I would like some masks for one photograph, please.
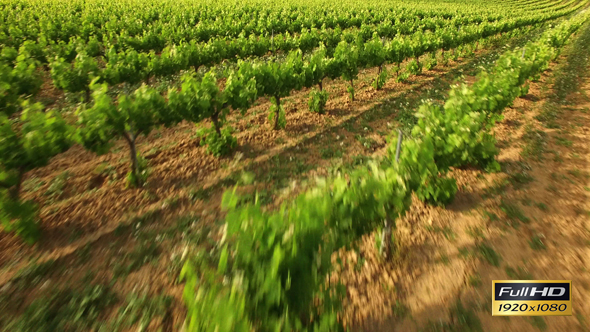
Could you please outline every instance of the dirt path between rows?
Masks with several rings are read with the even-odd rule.
[[[502,171],[495,174],[486,174],[477,170],[455,170],[460,190],[454,203],[444,209],[425,206],[417,201],[407,217],[399,221],[396,237],[398,244],[397,256],[390,262],[382,262],[377,255],[374,235],[364,239],[361,251],[362,261],[353,253],[345,253],[349,263],[339,273],[349,290],[344,321],[353,326],[355,331],[590,331],[590,26],[587,25],[556,63],[536,82],[531,82],[528,95],[515,101],[513,106],[505,110],[504,119],[496,128]],[[504,279],[572,280],[573,316],[557,317],[491,317],[491,281]]]

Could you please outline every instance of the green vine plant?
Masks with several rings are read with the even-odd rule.
[[[349,82],[347,89],[351,101],[354,101],[355,93],[354,84],[354,80],[358,78],[359,69],[358,65],[359,61],[359,52],[356,45],[347,43],[346,41],[341,41],[336,48],[334,54],[334,65],[340,70],[342,79]]]
[[[437,55],[433,52],[434,53],[429,53],[428,57],[425,60],[424,69],[428,70],[427,71],[431,70],[437,66],[438,62],[436,56]]]
[[[381,90],[384,86],[387,81],[388,77],[388,72],[381,67],[379,67],[378,71],[379,69],[378,75],[375,79],[372,84],[373,88],[377,90]]]
[[[229,126],[225,126],[218,131],[214,124],[210,128],[205,127],[197,130],[196,136],[200,138],[200,146],[206,146],[206,152],[216,157],[227,155],[234,151],[238,144],[236,139],[233,135],[233,129]]]
[[[305,81],[304,86],[310,88],[317,84],[318,89],[313,88],[309,95],[308,106],[310,111],[314,113],[323,114],[325,113],[325,107],[329,96],[328,92],[323,90],[323,77],[327,74],[329,69],[331,69],[329,60],[326,54],[326,49],[323,43],[313,52],[305,66]]]
[[[448,66],[449,62],[449,59],[447,55],[444,50],[445,49],[441,49],[440,52],[440,56],[439,54],[440,59],[439,63],[443,66],[445,67]]]
[[[385,45],[385,41],[379,38],[378,34],[374,33],[373,37],[369,42],[364,43],[363,50],[360,55],[359,61],[366,67],[378,67],[378,72],[377,77],[373,80],[372,85],[376,90],[380,90],[385,84],[388,77],[387,71],[383,70],[387,57],[387,51]]]
[[[329,95],[327,91],[313,89],[309,95],[308,106],[310,111],[314,113],[323,114],[325,113],[325,108]]]
[[[406,72],[410,74],[411,75],[418,75],[421,73],[423,65],[416,60],[417,59],[411,59],[406,66]]]
[[[207,145],[207,152],[217,157],[231,153],[237,147],[237,139],[232,136],[233,129],[224,125],[231,109],[239,110],[243,115],[257,97],[256,82],[252,71],[252,67],[242,62],[239,70],[230,72],[223,88],[221,88],[213,70],[207,72],[201,80],[196,79],[193,74],[183,75],[181,91],[170,90],[168,94],[168,104],[173,113],[173,119],[185,119],[197,124],[205,119],[211,119],[211,128],[197,130],[197,135],[200,139],[200,145]]]
[[[286,126],[286,115],[283,107],[280,101],[280,97],[276,96],[271,99],[275,102],[270,106],[269,111],[268,120],[272,122],[274,119],[274,124],[273,129],[275,130],[284,129]]]
[[[164,99],[157,91],[144,85],[139,88],[129,95],[123,94],[118,95],[115,102],[108,94],[108,88],[106,84],[98,84],[95,78],[91,84],[93,103],[92,107],[81,106],[77,111],[79,127],[79,140],[85,148],[98,154],[104,154],[110,151],[115,138],[123,138],[129,147],[130,169],[126,179],[129,186],[140,187],[145,185],[148,175],[147,164],[139,155],[136,144],[137,138],[141,135],[147,136],[153,129],[161,125],[173,123]]]
[[[397,75],[396,80],[396,82],[401,83],[403,83],[407,81],[411,75],[412,74],[407,71],[405,71],[402,73]]]
[[[76,59],[72,64],[63,58],[57,57],[55,59],[50,65],[51,69],[51,76],[56,87],[63,90],[74,93],[80,92],[84,93],[86,102],[90,101],[92,88],[89,86],[94,79],[98,79],[100,74],[98,64],[95,58],[89,56],[83,53],[79,53],[76,57]]]
[[[400,65],[396,63],[394,63],[391,68],[392,75],[397,77],[397,76],[399,73],[401,69]]]
[[[37,70],[38,61],[36,61],[27,54],[22,54],[16,53],[9,56],[12,63],[6,63],[0,60],[0,81],[2,84],[2,93],[0,93],[0,112],[10,116],[20,109],[20,103],[23,97],[29,95],[34,95],[39,91],[42,81]],[[3,52],[7,51],[6,47]]]
[[[286,125],[286,115],[284,109],[281,104],[281,99],[289,96],[291,91],[301,89],[305,82],[305,73],[301,49],[290,53],[284,61],[280,63],[276,62],[260,63],[254,66],[254,74],[257,90],[260,95],[265,95],[271,97],[274,103],[270,106],[268,120],[274,122],[273,127],[274,130],[284,129]]]
[[[46,111],[41,103],[31,104],[27,101],[22,101],[21,106],[22,111],[19,117],[9,117],[0,112],[0,221],[5,231],[15,233],[28,243],[34,243],[40,236],[38,221],[37,205],[32,201],[22,201],[20,197],[23,179],[25,173],[35,168],[45,166],[52,157],[68,149],[72,144],[74,132],[73,128],[67,125],[58,112],[52,110]]]

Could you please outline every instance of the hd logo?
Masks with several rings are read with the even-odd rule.
[[[492,291],[492,316],[539,316],[560,315],[558,316],[572,315],[571,302],[571,280],[494,280]]]

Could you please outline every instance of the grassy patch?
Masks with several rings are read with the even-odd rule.
[[[103,162],[96,167],[94,171],[94,174],[101,176],[105,178],[110,182],[116,181],[118,175],[115,166],[109,164],[105,162]]]
[[[392,310],[394,317],[396,317],[400,319],[404,319],[405,318],[409,315],[410,311],[410,309],[406,306],[398,301],[396,301],[396,303],[392,306]]]
[[[173,280],[175,280],[175,285],[179,278],[178,277],[179,275],[185,262],[182,256],[180,255],[176,255],[172,257],[170,261],[167,265],[167,273],[169,277]]]
[[[499,220],[499,217],[495,213],[487,211],[484,211],[483,214],[489,222],[495,222]]]
[[[581,171],[581,170],[577,168],[575,169],[571,169],[567,171],[569,174],[579,179],[586,179],[589,177],[587,172]]]
[[[533,160],[542,161],[543,159],[543,153],[545,152],[547,144],[547,135],[544,131],[534,129],[532,126],[528,125],[525,128],[525,133],[523,137],[526,144],[521,153],[523,157],[529,157],[535,159]]]
[[[517,205],[510,203],[506,200],[502,200],[500,206],[501,210],[505,213],[507,218],[511,220],[517,220],[524,223],[529,223],[531,219],[524,215],[524,212]]]
[[[365,258],[361,257],[359,257],[355,266],[355,271],[360,272],[365,263]]]
[[[575,184],[575,182],[567,176],[564,174],[552,172],[553,173],[550,173],[551,178],[556,181],[560,181],[565,180],[572,184]]]
[[[534,316],[529,318],[529,322],[530,322],[532,326],[541,331],[545,331],[547,329],[547,325],[543,317],[538,316]]]
[[[461,301],[457,301],[450,311],[450,322],[444,322],[441,321],[437,322],[428,322],[424,329],[420,331],[437,332],[463,331],[468,332],[484,332],[481,322],[474,311],[464,307]],[[471,305],[467,307],[472,307]]]
[[[87,243],[87,244],[76,252],[76,255],[77,253],[79,263],[82,264],[88,262],[90,258],[90,254],[92,247],[91,243]]]
[[[70,290],[59,290],[49,297],[36,299],[28,306],[22,316],[9,324],[8,330],[16,332],[76,331],[88,330],[89,329],[96,330],[105,323],[98,319],[101,312],[108,307],[117,301],[116,297],[108,288],[101,285],[86,286],[82,291],[78,292]]]
[[[456,305],[452,308],[451,313],[451,317],[456,327],[452,330],[458,331],[462,331],[483,332],[483,328],[481,322],[477,316],[474,311],[468,309],[463,306],[461,301],[457,301]]]
[[[573,143],[572,141],[562,137],[555,137],[555,140],[556,144],[566,147],[570,147],[574,144]]]
[[[482,227],[469,227],[467,231],[467,234],[473,238],[477,240],[481,239],[481,240],[485,239],[484,231]]]
[[[482,243],[477,245],[477,249],[480,256],[483,259],[493,266],[498,267],[500,263],[501,258],[497,252],[491,247],[485,244]]]
[[[175,208],[179,205],[180,201],[180,197],[177,195],[173,195],[175,196],[169,197],[163,200],[163,205],[170,208]]]
[[[361,155],[355,155],[357,156],[353,156],[350,162],[351,169],[352,168],[362,165],[366,165],[370,160],[372,160],[369,156]]]
[[[534,279],[532,275],[526,269],[522,267],[518,267],[518,269],[515,269],[509,266],[505,266],[505,271],[508,277],[515,280],[532,280]]]
[[[429,231],[437,233],[442,233],[445,238],[450,241],[454,241],[456,239],[456,235],[452,229],[448,226],[442,227],[442,228],[437,226],[433,227],[434,226],[428,226],[425,228]]]
[[[376,141],[371,138],[367,138],[358,134],[356,136],[355,134],[355,139],[366,149],[371,151],[374,150],[377,145]]]
[[[563,159],[559,151],[549,151],[552,152],[554,155],[553,161],[559,163],[563,163],[564,160]]]
[[[247,195],[244,195],[241,197],[240,204],[253,203],[258,203],[264,206],[273,202],[273,198],[272,194],[265,190],[261,190]]]
[[[28,192],[35,192],[39,190],[45,183],[45,181],[33,177],[23,181],[22,186],[22,190]]]
[[[546,187],[546,190],[553,193],[557,193],[558,192],[558,188],[555,185],[551,184]]]
[[[519,189],[525,185],[531,183],[534,179],[528,172],[524,171],[516,173],[512,174],[511,173],[509,180],[512,184],[515,189]]]
[[[132,293],[128,295],[125,305],[120,308],[117,318],[109,323],[105,331],[119,330],[122,328],[128,329],[133,326],[137,326],[136,331],[145,331],[150,324],[155,318],[159,317],[164,319],[166,317],[172,302],[172,298],[169,296],[156,295],[158,296],[150,296],[145,293],[140,295],[136,293]]]
[[[213,192],[213,187],[205,188],[201,187],[201,188],[190,190],[188,195],[189,199],[190,199],[194,201],[199,200],[205,201],[205,202],[209,200]]]
[[[534,235],[529,242],[530,247],[534,250],[544,250],[547,248],[543,241],[543,239],[538,235]]]
[[[351,133],[354,133],[358,132],[358,128],[357,130],[354,122],[357,120],[355,118],[344,123],[342,127],[347,131]]]
[[[123,263],[116,263],[113,269],[113,273],[115,278],[123,276],[127,276],[128,274],[137,270],[147,263],[148,263],[156,259],[159,255],[159,249],[157,244],[153,240],[151,241],[147,240],[142,242],[137,246],[129,253],[124,256]]]
[[[64,190],[67,184],[67,182],[71,175],[67,170],[57,176],[51,181],[49,186],[45,193],[45,195],[49,197],[49,200],[53,200],[61,198]]]
[[[343,154],[343,153],[342,149],[334,147],[335,146],[329,146],[320,150],[320,155],[322,159],[341,158],[342,158]]]
[[[17,272],[14,279],[18,280],[18,284],[22,287],[29,287],[37,285],[45,276],[51,272],[54,267],[55,261],[51,259],[42,263],[33,262],[24,267]]]
[[[465,259],[472,257],[474,254],[474,252],[468,247],[462,247],[458,249],[459,253],[460,256]]]
[[[438,261],[439,262],[443,264],[444,265],[448,265],[450,264],[450,260],[448,256],[446,254],[442,254],[444,255],[441,255]]]
[[[502,180],[495,180],[492,186],[489,187],[485,189],[483,197],[485,198],[504,194],[510,182],[507,178]]]
[[[304,161],[300,159],[296,159],[298,160],[295,160],[295,164],[292,170],[295,175],[301,175],[306,173],[313,169],[315,167],[312,165],[308,164]]]
[[[543,104],[542,110],[540,114],[535,116],[534,118],[542,123],[545,128],[552,129],[556,129],[560,127],[556,121],[560,112],[559,106],[555,103],[550,101]]]
[[[535,202],[535,206],[541,210],[544,211],[548,211],[548,209],[547,205],[541,202],[537,202],[536,204]]]
[[[468,281],[470,285],[474,287],[478,287],[482,285],[482,280],[478,273],[470,276]]]

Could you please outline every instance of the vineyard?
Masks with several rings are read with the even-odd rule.
[[[0,0],[0,316],[0,331],[247,331],[460,331],[589,330],[590,297],[574,293],[581,301],[570,320],[491,320],[488,289],[492,279],[580,279],[581,293],[590,291],[590,181],[590,151],[586,151],[589,99],[583,80],[590,82],[590,2],[585,0],[345,1],[190,1]],[[556,260],[571,262],[559,276],[550,268],[533,276],[528,271]],[[523,240],[528,256],[498,249]],[[559,259],[548,250],[579,242]],[[547,251],[540,264],[529,263],[540,249]],[[558,223],[563,229],[551,240],[547,237]],[[550,169],[549,186],[537,186]],[[563,236],[575,232],[576,240]]]

